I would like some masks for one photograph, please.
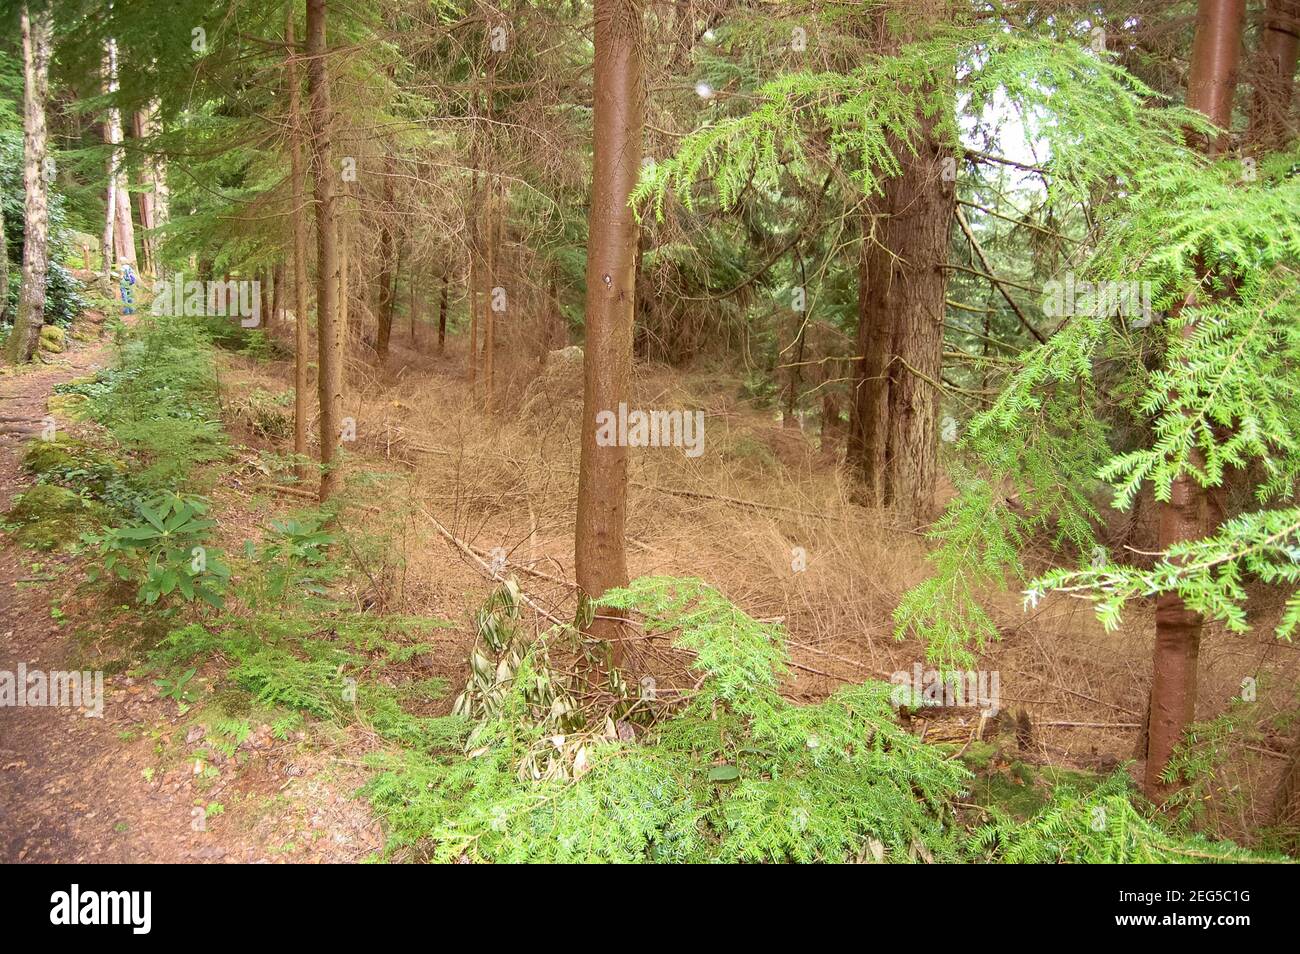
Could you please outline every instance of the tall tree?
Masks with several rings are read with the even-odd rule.
[[[307,0],[306,45],[310,107],[310,137],[317,240],[317,290],[318,390],[320,409],[320,457],[322,472],[319,496],[323,503],[336,491],[339,479],[335,464],[337,446],[341,435],[343,400],[343,328],[339,312],[340,267],[339,263],[335,177],[332,153],[332,110],[330,80],[328,69],[326,28],[327,20],[326,0]]]
[[[144,158],[141,169],[141,188],[138,194],[140,224],[143,231],[141,242],[144,273],[152,275],[162,276],[162,267],[159,257],[160,241],[156,231],[169,221],[169,191],[166,179],[166,162],[164,154],[156,149],[151,149]],[[133,111],[133,133],[138,142],[147,142],[153,139],[159,131],[156,103],[151,103],[144,108]]]
[[[439,311],[438,344],[439,353],[442,354],[445,350],[446,324],[448,300],[448,273],[444,267],[441,284]]]
[[[380,228],[379,245],[379,264],[376,351],[381,359],[388,355],[395,303],[397,268],[397,259],[399,244],[394,234],[394,181],[396,177],[396,163],[391,154],[385,155],[382,190],[385,214]]]
[[[1268,0],[1265,20],[1262,27],[1255,57],[1254,84],[1247,138],[1264,151],[1280,149],[1290,138],[1289,122],[1298,52],[1300,48],[1300,0]]]
[[[23,124],[24,225],[23,265],[19,300],[9,344],[10,359],[16,364],[31,360],[36,348],[44,318],[49,249],[48,187],[46,107],[52,26],[51,11],[46,3],[24,5],[21,12],[21,28],[24,82]]]
[[[955,198],[954,160],[935,135],[940,119],[919,106],[917,131],[909,142],[891,135],[890,146],[901,172],[882,183],[880,193],[870,198],[860,224],[862,230],[858,280],[858,358],[850,416],[849,455],[871,502],[895,508],[914,518],[925,518],[932,507],[938,469],[937,449],[938,383],[941,379],[948,249]]]
[[[286,75],[290,121],[290,162],[292,182],[293,284],[295,319],[295,395],[294,452],[300,460],[299,478],[306,479],[306,458],[308,454],[308,420],[309,416],[308,385],[309,344],[307,318],[307,229],[304,188],[303,139],[303,119],[297,65],[297,52],[295,37],[295,3],[291,0],[286,4],[285,39],[287,48]]]
[[[642,7],[640,0],[596,0],[594,10],[594,51],[593,172],[589,219],[586,279],[584,390],[575,545],[576,582],[584,599],[590,600],[628,582],[625,546],[627,450],[624,446],[598,446],[596,417],[601,411],[618,411],[619,403],[628,401],[631,373],[638,227],[628,200],[639,176],[643,134]],[[612,639],[615,665],[623,662],[618,620],[601,618],[594,621],[588,631],[599,639]]]
[[[133,222],[124,159],[122,119],[119,107],[113,101],[107,109],[103,130],[104,142],[110,146],[107,162],[107,188],[105,226],[103,238],[104,272],[106,278],[110,275],[111,263],[136,265]],[[114,99],[119,92],[117,41],[111,37],[105,41],[103,64],[103,81],[105,94]]]
[[[1145,792],[1155,800],[1164,797],[1169,789],[1161,777],[1176,746],[1194,717],[1199,649],[1203,620],[1176,592],[1165,592],[1157,598],[1153,675],[1146,738]],[[1187,106],[1202,113],[1224,131],[1230,126],[1245,16],[1245,0],[1200,0],[1195,30],[1187,92]],[[1204,470],[1204,453],[1193,451],[1188,466],[1173,481],[1169,500],[1159,505],[1159,547],[1166,552],[1176,544],[1200,538],[1208,530],[1207,495],[1193,473]],[[1211,155],[1219,150],[1226,133],[1217,140],[1212,139],[1203,145]],[[1195,335],[1195,322],[1184,323],[1180,333],[1185,340]],[[1209,277],[1202,268],[1202,294],[1208,294]],[[1196,305],[1196,292],[1190,292],[1182,307]]]

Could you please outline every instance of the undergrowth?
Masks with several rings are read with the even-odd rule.
[[[940,747],[925,744],[895,721],[892,684],[848,685],[818,705],[797,706],[780,695],[789,662],[782,627],[756,621],[700,580],[650,577],[605,595],[602,604],[638,615],[647,633],[669,636],[690,658],[691,692],[665,700],[629,691],[627,676],[610,673],[618,703],[594,719],[574,701],[582,689],[551,662],[551,650],[578,641],[570,626],[533,638],[520,621],[518,590],[508,585],[479,613],[468,681],[452,716],[433,715],[448,686],[427,671],[436,647],[429,635],[446,621],[370,612],[341,595],[350,570],[328,513],[310,511],[276,520],[226,565],[209,547],[208,501],[200,495],[203,465],[222,460],[228,448],[219,421],[213,347],[203,331],[176,319],[142,323],[120,343],[118,366],[66,389],[83,397],[83,412],[103,424],[113,447],[65,446],[32,451],[39,478],[116,516],[119,525],[93,538],[113,570],[134,565],[142,604],[137,613],[195,583],[192,573],[168,577],[170,566],[202,550],[205,570],[218,560],[221,594],[204,613],[181,616],[145,655],[142,668],[179,707],[208,706],[215,715],[205,743],[231,755],[252,730],[247,711],[267,715],[278,738],[311,726],[358,727],[373,738],[372,777],[362,790],[389,831],[384,858],[448,861],[639,862],[1225,861],[1253,858],[1235,846],[1184,833],[1145,813],[1120,773],[1088,792],[1060,784],[1040,810],[1026,818],[1008,814],[995,803],[978,808],[984,824],[969,829],[971,770]]]

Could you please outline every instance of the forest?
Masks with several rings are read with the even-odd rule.
[[[0,861],[8,863],[547,863],[1278,864],[1300,859],[1300,151],[1295,96],[1300,0],[4,0],[0,7]]]

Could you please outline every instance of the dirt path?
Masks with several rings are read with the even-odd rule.
[[[186,726],[174,702],[160,697],[152,683],[122,674],[104,677],[103,717],[94,719],[71,707],[0,706],[0,862],[159,862],[356,861],[378,849],[381,835],[365,807],[348,797],[356,779],[319,777],[326,763],[299,741],[277,742],[265,731],[255,732],[235,758],[209,766],[201,784],[186,751],[202,741]],[[68,670],[77,653],[70,630],[50,608],[72,597],[83,577],[72,556],[30,552],[0,533],[0,672]],[[40,434],[54,386],[101,368],[111,357],[105,342],[74,349],[56,363],[0,378],[0,513],[30,484],[19,465],[24,442]],[[217,802],[237,810],[209,819],[201,806]]]

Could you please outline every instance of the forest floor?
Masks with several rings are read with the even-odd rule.
[[[496,411],[484,413],[466,377],[458,341],[437,355],[421,335],[395,341],[389,361],[379,364],[360,341],[350,353],[348,406],[358,438],[347,446],[347,487],[339,520],[361,580],[348,595],[359,613],[444,620],[404,676],[447,687],[416,707],[422,715],[445,715],[465,677],[475,612],[502,576],[514,575],[539,608],[537,627],[573,617],[572,533],[581,384],[580,362],[560,354],[501,368]],[[106,665],[104,718],[59,708],[0,708],[0,861],[358,861],[382,856],[386,834],[358,790],[369,778],[367,759],[385,744],[367,724],[272,730],[273,713],[241,705],[246,729],[226,748],[209,744],[216,723],[236,708],[184,703],[130,665]],[[641,407],[704,407],[710,452],[697,460],[664,448],[634,459],[629,494],[630,571],[703,577],[752,615],[785,623],[794,668],[784,692],[796,701],[819,701],[843,683],[883,678],[925,663],[917,641],[894,639],[890,614],[900,594],[927,573],[921,534],[852,503],[831,453],[750,402],[740,381],[639,365],[633,389]],[[1129,759],[1148,681],[1150,611],[1136,608],[1121,633],[1105,633],[1077,601],[1048,601],[1027,615],[1017,593],[988,593],[986,600],[1003,638],[981,656],[980,668],[1000,672],[1001,706],[1021,717],[1014,737],[983,743],[978,708],[946,709],[911,722],[924,739],[953,747],[981,774],[972,800],[1035,808],[1064,775],[1098,777]],[[310,489],[296,487],[282,464],[292,429],[292,361],[221,352],[221,413],[234,449],[211,493],[222,545],[232,554],[276,518],[310,507]],[[143,625],[131,613],[106,610],[84,587],[85,555],[23,550],[5,533],[0,558],[0,670],[80,668],[115,631]],[[20,465],[23,441],[39,432],[55,386],[103,368],[112,351],[102,339],[73,347],[51,364],[0,377],[0,404],[13,432],[0,439],[0,513],[30,484]],[[1273,641],[1263,625],[1257,638],[1208,632],[1203,648],[1202,711],[1220,713],[1248,673],[1278,687],[1275,710],[1294,681],[1297,651]],[[1268,792],[1288,737],[1283,727],[1249,735],[1250,750],[1231,767],[1240,792]],[[1222,831],[1241,839],[1267,806],[1238,800],[1222,808]],[[220,687],[224,663],[210,659],[193,678],[194,686]],[[80,623],[97,613],[104,617],[88,637]],[[652,672],[664,660],[641,659]]]
[[[197,770],[188,758],[163,755],[177,733],[196,741],[176,701],[163,698],[153,682],[120,673],[105,677],[103,717],[87,717],[85,710],[60,707],[0,707],[0,862],[67,862],[90,863],[165,862],[354,861],[379,849],[383,837],[367,808],[349,797],[359,783],[295,739],[280,743],[263,725],[241,745],[247,758]],[[4,536],[0,553],[0,671],[79,669],[84,655],[65,614],[77,614],[79,581],[73,556],[31,552]],[[111,357],[103,339],[74,345],[50,363],[0,377],[0,402],[8,428],[0,438],[0,512],[32,481],[19,467],[23,442],[40,434],[54,386],[102,369]],[[251,807],[242,826],[207,824],[207,806],[239,800]]]

